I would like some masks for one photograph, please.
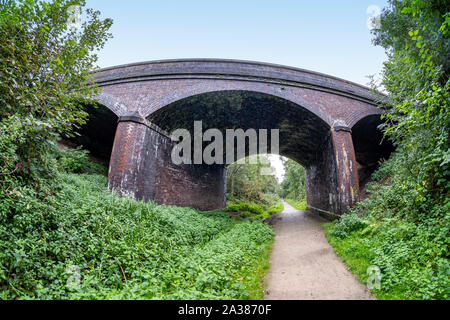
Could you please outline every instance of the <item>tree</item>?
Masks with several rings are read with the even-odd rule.
[[[385,134],[397,144],[397,150],[380,167],[373,175],[374,182],[366,186],[370,197],[359,203],[346,215],[342,216],[331,233],[340,238],[352,237],[348,252],[362,252],[370,248],[370,254],[363,256],[369,264],[378,266],[383,276],[382,287],[373,291],[381,297],[392,299],[428,299],[449,300],[450,253],[448,244],[450,231],[450,152],[449,138],[450,126],[448,73],[450,63],[449,30],[449,0],[405,0],[390,2],[389,6],[382,12],[380,29],[375,31],[374,43],[384,47],[388,56],[382,75],[382,83],[389,94],[390,105],[386,108],[386,123],[383,127]],[[361,262],[356,254],[345,254],[346,261],[355,260],[355,265]]]
[[[84,8],[85,0],[55,0],[51,1],[23,0],[16,1],[2,0],[0,4],[0,95],[0,184],[3,190],[9,190],[10,195],[14,193],[9,186],[14,179],[37,184],[42,177],[51,174],[54,161],[48,154],[60,133],[70,134],[74,128],[86,122],[87,113],[82,105],[93,103],[97,88],[92,83],[92,71],[96,69],[97,56],[91,52],[101,49],[111,35],[107,32],[113,21],[109,19],[101,20],[99,12],[88,8],[85,12],[87,17],[79,29],[69,27],[68,22],[73,8]]]
[[[374,44],[384,47],[388,56],[382,74],[382,84],[388,92],[391,104],[385,117],[387,121],[383,128],[385,132],[398,146],[398,151],[404,154],[406,160],[402,169],[408,171],[404,174],[405,185],[411,185],[416,190],[415,197],[409,197],[407,202],[412,206],[401,206],[411,212],[411,208],[433,206],[434,201],[443,202],[448,197],[450,170],[450,146],[449,142],[450,122],[449,104],[450,100],[448,75],[450,70],[450,3],[445,0],[391,0],[389,7],[382,12],[380,29],[374,31]]]
[[[250,161],[250,157],[245,158],[245,162],[241,162],[237,161],[227,167],[227,187],[228,199],[232,200],[236,199],[240,201],[251,202],[259,204],[269,204],[264,195],[270,194],[277,195],[279,190],[279,185],[274,175],[272,174],[267,174],[271,169],[269,159],[264,155],[259,155],[255,156],[252,156],[252,159],[257,161]]]
[[[281,185],[282,191],[282,196],[287,199],[290,199],[300,201],[304,201],[306,198],[306,184],[305,171],[303,167],[295,161],[289,159],[283,163],[285,167],[285,174],[284,179]]]

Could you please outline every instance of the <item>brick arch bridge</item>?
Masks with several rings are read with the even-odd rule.
[[[110,159],[108,183],[110,189],[139,199],[154,200],[158,203],[193,207],[205,210],[224,208],[226,192],[226,165],[187,164],[175,165],[170,159],[174,143],[167,134],[178,127],[193,130],[194,121],[202,120],[203,129],[216,128],[223,131],[230,128],[279,129],[280,154],[297,161],[305,167],[307,182],[307,201],[309,209],[331,218],[338,216],[359,199],[360,188],[376,166],[380,158],[388,156],[392,148],[388,142],[381,143],[382,134],[377,129],[382,111],[377,106],[377,99],[368,88],[330,76],[296,68],[257,62],[209,59],[188,59],[145,62],[102,69],[93,76],[101,90],[98,96],[99,108],[88,108],[91,115],[78,140],[95,154]]]

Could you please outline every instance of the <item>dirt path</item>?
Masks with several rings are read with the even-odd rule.
[[[265,296],[265,300],[272,300],[283,299],[287,300],[314,299],[373,299],[367,289],[353,276],[333,250],[327,241],[320,223],[326,221],[309,212],[297,210],[284,201],[285,210],[274,220],[275,240],[270,260],[271,268],[266,278],[267,287]]]

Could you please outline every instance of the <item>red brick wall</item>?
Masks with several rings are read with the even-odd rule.
[[[148,201],[153,200],[159,204],[186,206],[194,207],[203,210],[211,210],[224,208],[225,204],[226,182],[226,172],[224,166],[191,165],[175,165],[171,160],[171,151],[174,143],[168,138],[142,124],[131,122],[120,122],[118,126],[113,151],[110,162],[109,179],[109,188],[121,195],[127,196]]]

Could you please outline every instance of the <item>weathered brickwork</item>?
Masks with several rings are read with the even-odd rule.
[[[350,207],[359,200],[359,189],[358,170],[353,145],[352,136],[349,130],[342,129],[338,130],[333,127],[331,137],[332,137],[334,156],[334,160],[336,163],[337,185],[338,192],[337,192],[339,208],[337,212],[341,213],[346,211]]]
[[[171,151],[174,144],[170,139],[140,123],[127,121],[118,123],[116,136],[110,162],[109,181],[108,185],[110,189],[117,192],[121,195],[148,201],[153,200],[160,204],[186,206],[190,206],[205,210],[219,209],[225,207],[225,200],[226,172],[224,166],[215,166],[199,165],[195,166],[185,165],[175,165],[171,160]]]
[[[316,154],[316,161],[310,165],[305,167],[306,179],[306,187],[307,205],[308,209],[328,218],[333,218],[340,213],[340,206],[338,201],[339,197],[338,192],[337,167],[334,155],[334,150],[331,133],[323,145],[318,146]]]
[[[304,70],[282,66],[242,61],[193,59],[189,60],[158,61],[114,67],[102,70],[95,75],[94,79],[101,89],[98,99],[100,104],[112,111],[123,120],[118,124],[110,161],[109,187],[123,195],[146,200],[154,200],[159,203],[190,206],[205,210],[223,208],[225,204],[226,183],[226,168],[222,165],[174,165],[171,160],[172,141],[160,132],[149,127],[149,120],[156,126],[172,129],[189,121],[204,119],[206,124],[220,128],[251,127],[255,129],[280,129],[280,152],[305,166],[307,177],[307,200],[309,208],[328,217],[336,217],[357,201],[359,197],[359,184],[358,169],[367,173],[386,151],[380,149],[377,129],[373,120],[368,123],[366,131],[364,119],[374,116],[376,120],[382,112],[377,106],[378,97],[374,96],[368,88],[340,79]],[[141,121],[130,121],[131,117],[138,117]],[[352,135],[353,126],[358,130]]]

